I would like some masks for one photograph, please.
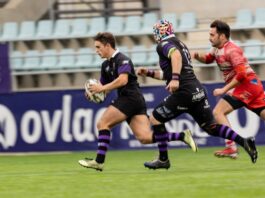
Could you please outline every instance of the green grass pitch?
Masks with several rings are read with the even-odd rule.
[[[265,146],[258,146],[259,154],[259,158],[256,164],[252,164],[247,154],[241,149],[240,157],[236,160],[214,158],[213,153],[217,148],[200,148],[198,153],[194,153],[189,149],[170,149],[171,168],[168,170],[149,170],[143,167],[143,161],[150,160],[156,155],[156,150],[118,151],[109,150],[103,173],[82,167],[76,162],[84,157],[94,157],[96,152],[84,152],[57,154],[27,155],[25,156],[8,156],[4,155],[0,156],[0,198],[150,198],[234,198],[265,198]]]

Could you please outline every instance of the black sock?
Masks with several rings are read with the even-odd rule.
[[[100,163],[104,163],[105,159],[106,152],[107,152],[110,141],[110,131],[106,129],[102,130],[99,131],[98,140],[98,147],[96,159],[96,162]]]
[[[215,126],[216,127],[212,129],[210,134],[214,136],[218,136],[224,138],[224,139],[228,139],[234,141],[243,147],[244,147],[244,138],[239,135],[233,130],[229,127],[225,125],[216,124]]]
[[[152,127],[154,132],[154,136],[153,136],[155,140],[158,144],[159,152],[159,160],[164,161],[168,160],[168,151],[167,147],[168,135],[164,124],[158,124],[160,125],[155,125]]]

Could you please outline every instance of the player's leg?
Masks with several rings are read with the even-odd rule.
[[[98,132],[98,146],[96,160],[87,158],[83,160],[79,160],[79,164],[87,168],[91,168],[102,171],[103,169],[104,164],[107,150],[108,150],[109,145],[111,136],[111,132],[110,131],[111,127],[125,120],[126,120],[127,116],[114,106],[110,105],[103,114],[101,118],[97,124]]]
[[[255,145],[254,139],[252,138],[244,138],[239,135],[233,130],[229,127],[225,125],[217,124],[214,120],[214,118],[208,102],[206,98],[204,101],[202,101],[196,105],[195,104],[193,109],[190,113],[198,124],[199,124],[201,128],[205,130],[209,135],[215,136],[234,141],[243,147],[247,152],[251,158],[252,162],[255,163],[257,159],[258,155]]]
[[[214,117],[218,124],[220,124],[228,126],[231,128],[231,125],[227,117],[228,114],[234,110],[232,106],[224,99],[220,99],[213,111]],[[221,150],[215,151],[214,154],[215,156],[220,157],[229,157],[232,159],[236,159],[238,156],[238,150],[235,142],[230,140],[227,140],[226,138],[225,142],[226,148]]]

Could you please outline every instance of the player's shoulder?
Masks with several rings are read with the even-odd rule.
[[[228,41],[228,42],[225,46],[226,50],[228,53],[237,52],[241,53],[242,51],[242,50],[236,43],[232,41]]]

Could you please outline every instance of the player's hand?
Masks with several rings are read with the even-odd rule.
[[[176,91],[178,90],[179,86],[179,80],[171,80],[167,87],[166,88],[171,94]]]
[[[192,58],[195,59],[199,59],[199,53],[197,52],[192,52],[191,55]]]
[[[146,76],[148,72],[148,69],[143,67],[138,67],[136,71],[137,74],[141,76]]]
[[[104,85],[98,84],[92,84],[94,85],[90,85],[89,91],[90,90],[92,94],[99,93],[103,91],[104,91],[103,86]]]
[[[226,93],[224,89],[220,88],[216,88],[218,89],[214,89],[213,94],[214,96],[218,96],[222,95]]]

